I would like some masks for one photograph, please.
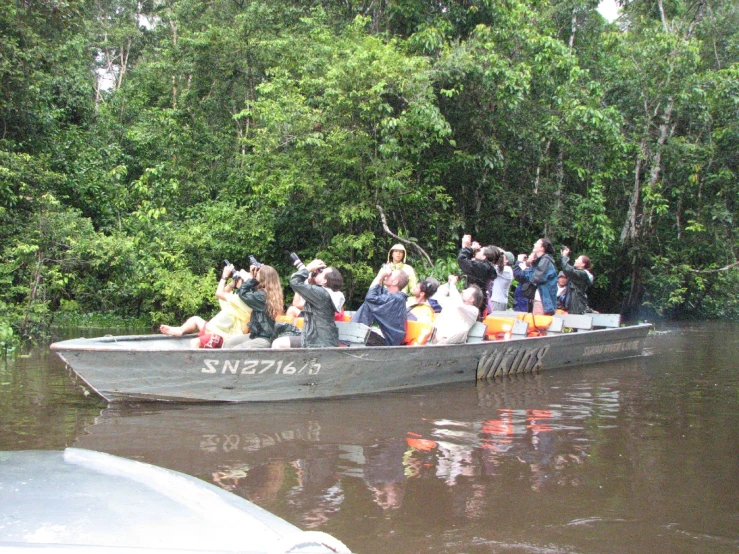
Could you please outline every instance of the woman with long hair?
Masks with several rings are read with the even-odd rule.
[[[259,348],[270,348],[275,334],[275,319],[283,313],[283,293],[278,274],[273,267],[262,264],[258,266],[252,265],[248,273],[241,269],[241,273],[244,281],[238,291],[238,296],[252,311],[251,317],[248,324],[249,334],[242,337],[235,337],[226,341],[223,347],[244,349]]]
[[[551,315],[555,313],[557,305],[557,273],[554,258],[554,251],[551,241],[547,238],[541,238],[535,244],[532,252],[529,256],[527,262],[520,263],[514,270],[515,277],[522,283],[529,283],[529,290],[534,290],[534,295],[529,296],[529,300],[534,302],[530,306],[530,311],[536,315],[542,314]]]

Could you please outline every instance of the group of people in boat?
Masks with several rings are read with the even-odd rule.
[[[354,312],[345,312],[344,282],[340,271],[316,258],[306,265],[293,253],[290,257],[296,269],[288,281],[294,295],[292,304],[285,312],[283,292],[278,273],[273,267],[252,260],[249,270],[236,270],[232,264],[225,265],[215,294],[221,308],[214,318],[207,321],[198,316],[191,317],[179,326],[160,325],[163,334],[178,336],[197,332],[199,336],[190,343],[195,348],[307,348],[340,346],[337,321],[362,323],[372,328],[367,345],[399,345],[407,343],[407,321],[417,321],[432,326],[431,344],[454,344],[466,342],[470,328],[487,314],[508,310],[511,285],[514,279],[519,283],[514,292],[513,310],[548,315],[565,312],[578,314],[592,311],[588,306],[587,291],[593,282],[591,260],[583,254],[570,264],[570,249],[563,246],[560,252],[560,272],[556,267],[554,248],[548,238],[538,239],[529,255],[519,254],[517,258],[510,252],[494,245],[482,246],[469,235],[464,235],[457,259],[461,275],[466,282],[466,287],[459,291],[460,275],[450,275],[444,285],[431,276],[419,281],[415,271],[406,261],[406,248],[398,243],[389,250],[387,263],[381,267],[370,285],[362,305]],[[302,318],[302,329],[295,325],[297,318]]]

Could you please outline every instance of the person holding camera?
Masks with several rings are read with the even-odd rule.
[[[367,344],[369,346],[379,346],[386,345],[391,346],[400,345],[406,337],[406,304],[407,296],[402,291],[408,283],[409,276],[402,270],[394,270],[391,264],[385,264],[381,268],[372,282],[366,295],[364,302],[353,316],[351,321],[371,326],[376,322],[379,326],[381,334],[373,331]]]
[[[472,241],[471,235],[465,234],[462,239],[461,246],[457,259],[459,267],[467,278],[467,285],[477,285],[483,293],[483,308],[488,305],[490,282],[496,279],[498,272],[503,270],[504,264],[504,252],[499,248],[492,246],[481,247],[477,241]]]
[[[502,253],[496,266],[496,270],[497,276],[495,280],[489,283],[487,308],[489,313],[507,310],[510,288],[514,276],[512,267],[515,263],[515,259],[512,253],[501,250]]]
[[[226,340],[224,346],[228,348],[248,349],[259,348],[270,348],[275,334],[275,319],[283,313],[283,295],[278,273],[274,268],[268,265],[258,263],[254,258],[250,256],[250,267],[248,272],[242,269],[239,273],[243,282],[238,289],[237,293],[242,302],[252,310],[251,317],[248,326],[249,334],[239,337],[233,337]]]
[[[251,308],[245,304],[233,290],[241,286],[244,277],[235,270],[233,265],[227,263],[223,269],[215,295],[218,299],[221,310],[213,318],[206,322],[203,318],[196,316],[189,317],[181,326],[160,325],[160,333],[173,336],[180,336],[198,331],[200,335],[191,341],[191,347],[216,349],[222,347],[226,339],[242,336],[247,328],[247,323],[250,318]]]
[[[570,300],[568,313],[573,314],[580,314],[587,313],[592,311],[588,305],[587,291],[593,283],[594,279],[591,262],[588,256],[582,255],[575,260],[574,265],[569,264],[570,249],[564,245],[561,250],[561,261],[562,271],[568,279],[570,290]]]
[[[541,238],[535,244],[532,252],[529,256],[527,261],[519,263],[514,269],[514,276],[522,285],[522,292],[533,304],[529,310],[535,315],[554,315],[557,307],[557,273],[554,258],[554,251],[551,241],[546,238]]]
[[[321,259],[315,259],[307,265],[303,264],[296,254],[291,253],[290,258],[293,264],[299,270],[290,277],[289,283],[294,292],[303,298],[304,304],[302,309],[304,320],[302,332],[299,336],[283,336],[274,340],[271,348],[304,348],[335,347],[339,345],[338,329],[335,323],[335,314],[342,311],[345,299],[341,290],[343,286],[343,277],[336,268],[327,266]]]
[[[458,275],[449,275],[446,287],[440,288],[437,296],[443,307],[434,324],[436,331],[432,340],[432,344],[461,344],[467,341],[469,331],[478,319],[483,299],[483,293],[477,285],[470,285],[460,293],[457,287]]]

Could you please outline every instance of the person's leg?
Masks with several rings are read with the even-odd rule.
[[[275,339],[272,343],[272,348],[275,349],[302,348],[302,337],[299,335],[287,335]]]
[[[225,339],[223,347],[227,349],[239,347],[239,345],[246,341],[250,340],[248,332],[247,334],[235,335],[229,337],[229,338]]]
[[[276,339],[272,342],[271,349],[290,349],[290,336],[283,336]]]
[[[181,325],[177,327],[165,325],[160,325],[160,332],[167,335],[175,336],[179,336],[197,331],[201,331],[205,327],[206,321],[198,316],[192,316]]]
[[[249,339],[242,341],[236,345],[231,348],[238,349],[248,349],[265,348],[267,349],[271,347],[271,343],[268,339],[262,338],[256,338],[254,339]]]

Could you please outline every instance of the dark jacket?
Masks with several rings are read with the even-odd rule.
[[[528,299],[523,295],[522,290],[522,284],[518,284],[514,291],[514,297],[513,310],[519,312],[528,312],[530,304]]]
[[[238,296],[252,311],[248,325],[251,339],[262,338],[273,341],[275,333],[275,320],[271,317],[267,311],[267,299],[265,290],[257,289],[258,281],[252,278],[244,282],[238,291]]]
[[[294,292],[298,293],[306,300],[303,308],[304,320],[301,343],[303,347],[311,348],[320,347],[336,347],[339,343],[338,329],[335,323],[335,316],[336,308],[329,292],[325,287],[306,283],[309,274],[306,268],[293,274],[290,278],[289,283]]]
[[[473,285],[477,285],[483,293],[483,306],[486,306],[489,295],[488,290],[488,283],[496,278],[497,272],[494,265],[487,260],[478,260],[474,258],[474,252],[471,247],[463,247],[459,252],[457,260],[460,268],[467,278],[468,286]]]
[[[514,311],[523,312],[529,312],[532,304],[529,300],[523,293],[523,286],[526,281],[523,275],[524,270],[521,269],[520,264],[517,262],[512,266],[514,275],[514,277],[518,283],[514,291],[514,303],[513,307]]]
[[[577,269],[570,265],[568,257],[562,255],[561,260],[562,270],[568,278],[568,283],[571,290],[571,298],[568,313],[575,314],[583,314],[591,311],[588,305],[587,291],[593,282],[593,276],[589,271],[582,269]]]
[[[379,285],[370,286],[363,303],[352,318],[352,322],[362,323],[369,326],[377,321],[387,345],[398,345],[402,343],[406,334],[406,303],[407,297],[403,292],[388,293],[386,288]]]
[[[545,254],[533,261],[532,265],[521,273],[522,280],[536,285],[542,302],[542,306],[545,314],[554,315],[557,305],[557,272],[554,260],[550,254]]]

